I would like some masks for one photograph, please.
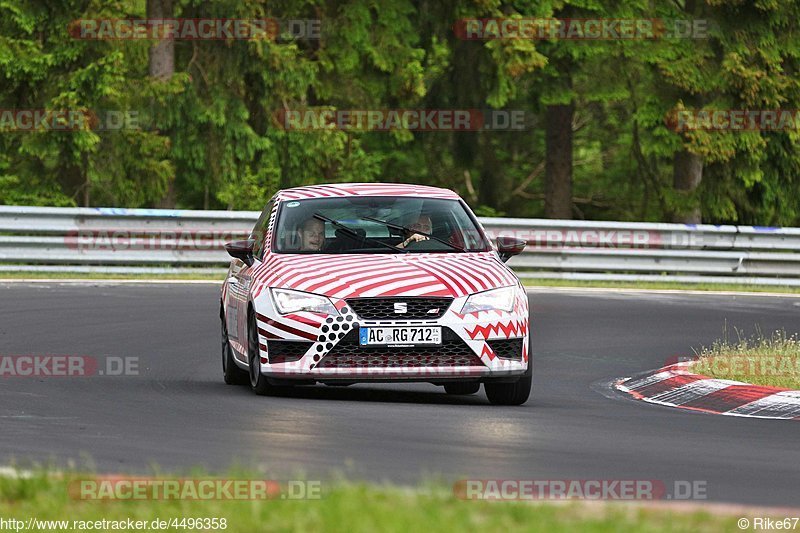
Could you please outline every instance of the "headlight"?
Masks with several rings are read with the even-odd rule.
[[[284,289],[272,289],[271,292],[273,301],[278,311],[282,314],[287,314],[302,311],[308,311],[328,314],[331,315],[338,315],[338,311],[327,297],[311,293]]]
[[[511,286],[503,288],[490,290],[475,294],[469,297],[462,308],[461,313],[464,314],[481,311],[498,310],[509,312],[513,309],[515,297],[516,286]]]

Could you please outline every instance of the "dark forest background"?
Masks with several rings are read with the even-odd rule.
[[[800,109],[800,2],[787,0],[553,1],[532,2],[405,0],[302,1],[196,0],[2,2],[0,6],[0,109],[134,110],[142,127],[108,131],[0,132],[0,203],[32,205],[258,209],[279,188],[327,182],[380,181],[421,183],[453,188],[481,215],[782,225],[800,225],[800,125],[780,131],[674,131],[664,119],[682,109]],[[427,132],[397,131],[284,131],[274,121],[276,110],[325,105],[333,109],[524,109],[532,126],[523,131]],[[321,39],[309,39],[285,34],[276,39],[208,41],[82,40],[70,36],[71,23],[79,19],[148,17],[320,19]],[[711,21],[706,37],[614,40],[460,40],[453,29],[459,18],[530,17],[696,20]]]

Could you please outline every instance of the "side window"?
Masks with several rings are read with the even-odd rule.
[[[266,206],[251,232],[250,238],[255,240],[253,252],[254,257],[260,260],[263,258],[265,239],[266,241],[270,217],[275,203],[271,200]]]

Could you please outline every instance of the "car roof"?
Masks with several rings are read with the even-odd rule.
[[[275,196],[275,200],[294,200],[314,198],[356,196],[413,196],[429,198],[460,199],[459,195],[452,190],[422,185],[382,183],[341,183],[298,187],[281,190]]]

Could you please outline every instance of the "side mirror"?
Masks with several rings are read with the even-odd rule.
[[[234,258],[239,259],[249,266],[252,266],[254,261],[253,254],[253,249],[255,241],[251,239],[247,239],[249,240],[235,241],[225,244],[225,248],[228,254]]]
[[[502,261],[505,262],[512,257],[523,252],[527,244],[526,240],[513,237],[501,236],[496,239],[498,252]]]

